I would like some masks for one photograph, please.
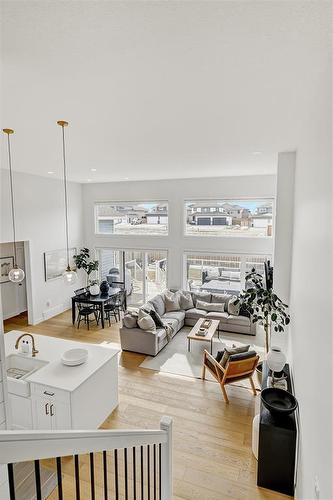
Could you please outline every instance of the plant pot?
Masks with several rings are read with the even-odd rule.
[[[262,378],[263,362],[261,361],[257,364],[256,371],[258,382],[261,388],[262,382]]]
[[[92,285],[91,285],[89,289],[90,293],[90,295],[91,295],[95,296],[99,294],[100,290],[100,288],[98,284],[94,284]]]

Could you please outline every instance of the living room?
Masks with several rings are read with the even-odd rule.
[[[327,278],[331,270],[330,73],[331,2],[79,2],[1,2],[2,21],[2,126],[15,129],[3,134],[1,172],[1,294],[5,336],[0,335],[3,386],[0,393],[1,439],[5,441],[5,429],[23,432],[47,429],[56,406],[50,396],[39,398],[37,387],[56,388],[62,393],[53,429],[125,431],[156,429],[165,414],[173,420],[172,473],[173,498],[295,498],[332,500],[331,478],[332,452],[325,429],[330,429],[332,400],[323,398],[317,387],[326,387],[331,375],[331,285]],[[104,457],[113,468],[116,460],[95,447],[95,463],[80,454],[81,495],[90,494],[93,475],[96,498],[119,494],[132,499],[142,491],[153,498],[164,474],[154,471],[156,443],[152,441],[142,462],[146,468],[140,484],[140,447],[135,444],[133,457],[125,439],[119,449],[119,466],[105,483]],[[292,426],[292,442],[284,460],[282,440],[275,462],[265,459],[264,437],[265,391],[286,389],[294,411],[269,429],[268,438],[279,440],[277,428]],[[41,460],[42,474],[50,473],[49,485],[41,484],[43,498],[60,498],[59,478],[63,479],[64,498],[75,498],[76,461],[62,458],[62,474],[50,460]],[[71,371],[82,376],[53,383],[57,364],[64,349],[86,349],[88,358]],[[8,373],[17,357],[36,363],[30,379],[30,395],[18,394]],[[284,362],[280,381],[268,363],[276,352]],[[16,265],[24,270],[24,280],[10,280],[10,271]],[[38,477],[36,470],[18,490],[33,489]],[[232,363],[252,363],[251,367],[231,376]],[[266,341],[265,305],[269,303],[269,337]],[[0,488],[7,489],[7,477],[0,467]],[[40,400],[46,413],[41,421],[35,406]],[[163,500],[171,497],[170,481],[162,490]],[[74,282],[66,284],[67,264]],[[109,453],[116,449],[111,433]],[[13,462],[27,461],[23,452]],[[87,396],[80,400],[80,386]]]

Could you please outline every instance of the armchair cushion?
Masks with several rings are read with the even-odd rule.
[[[230,363],[232,361],[238,361],[246,359],[249,359],[256,356],[257,355],[256,351],[252,350],[247,351],[249,352],[244,352],[230,355],[229,359]]]
[[[230,356],[233,355],[242,353],[246,353],[249,351],[250,345],[246,345],[242,346],[236,347],[229,348],[231,347],[226,347],[222,358],[220,362],[221,366],[225,368],[230,359]]]

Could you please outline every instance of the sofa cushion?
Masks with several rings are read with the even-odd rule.
[[[247,326],[250,327],[250,322],[251,322],[249,318],[245,316],[238,315],[238,316],[233,315],[229,315],[228,320],[227,318],[227,323],[231,325]]]
[[[156,312],[162,317],[165,312],[164,296],[161,294],[159,294],[149,301],[150,304],[152,304]]]
[[[198,319],[202,317],[206,317],[207,315],[207,311],[195,308],[194,308],[187,310],[185,313],[185,317],[187,318]]]
[[[225,305],[225,311],[227,311],[227,305],[232,295],[223,293],[220,294],[216,293],[212,293],[211,298],[211,302],[214,303],[224,303]]]
[[[180,310],[178,311],[167,312],[163,315],[162,320],[171,319],[177,319],[180,324],[184,319],[185,317],[185,312],[181,310]]]
[[[178,332],[179,323],[178,319],[174,318],[163,318],[163,324],[170,326],[172,328],[173,332],[174,333]]]
[[[180,307],[182,310],[186,310],[190,309],[194,307],[194,305],[191,293],[187,291],[181,291],[179,297]]]
[[[208,318],[206,319],[215,319],[220,321],[220,323],[227,323],[227,320],[229,316],[229,314],[225,312],[208,312],[206,317]]]
[[[193,292],[192,296],[194,305],[196,309],[196,304],[197,300],[201,300],[201,301],[210,303],[211,301],[211,294],[206,292]]]
[[[197,300],[197,307],[198,309],[202,309],[207,311],[218,312],[224,312],[224,310],[225,304],[221,303],[210,303],[199,300]]]
[[[228,303],[228,310],[229,314],[237,316],[239,315],[241,303],[239,297],[235,295],[233,295],[230,299]]]
[[[173,292],[168,292],[164,294],[165,312],[169,312],[176,311],[180,310],[180,295],[178,292],[172,293]]]

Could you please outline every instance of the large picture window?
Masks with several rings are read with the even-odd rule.
[[[205,291],[213,293],[225,293],[238,295],[245,287],[245,277],[247,273],[252,271],[253,267],[260,274],[264,275],[264,260],[272,258],[268,255],[245,255],[223,254],[212,254],[208,255],[199,253],[201,254],[185,254],[185,286],[188,290],[195,291]]]
[[[185,234],[192,236],[216,236],[271,237],[273,232],[273,199],[257,200],[207,200],[185,201]]]
[[[168,203],[164,201],[157,202],[149,201],[147,202],[115,202],[99,203],[95,205],[95,228],[97,234],[118,235],[168,235]]]

